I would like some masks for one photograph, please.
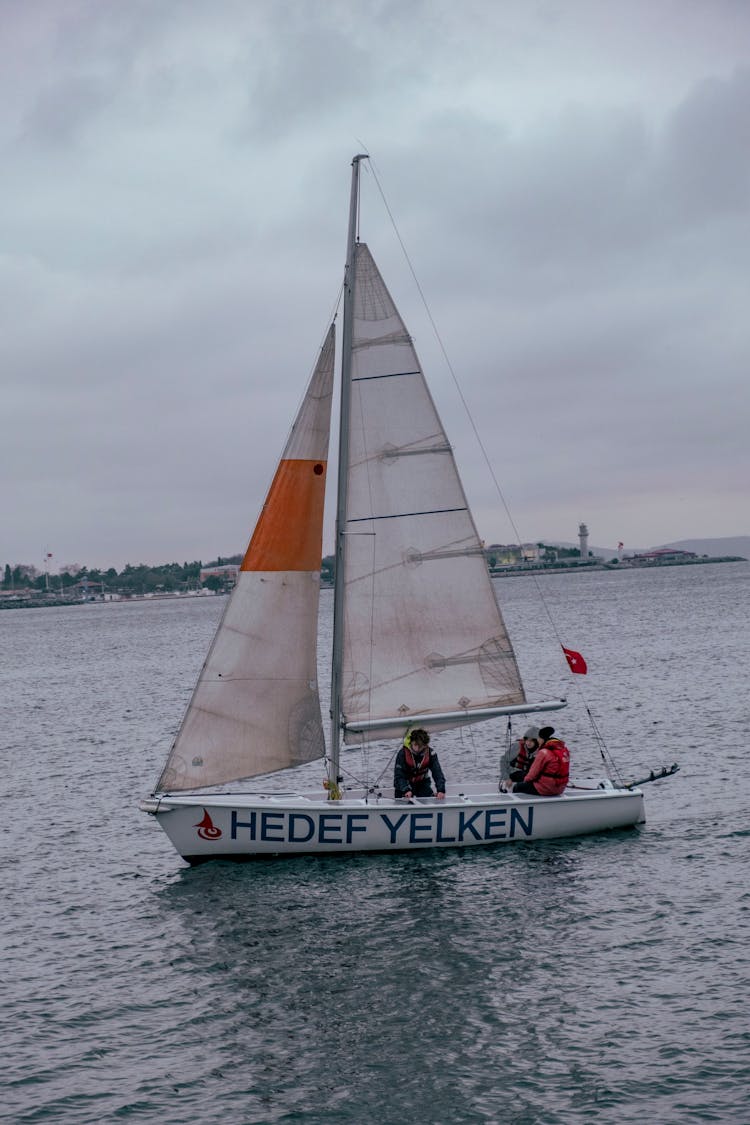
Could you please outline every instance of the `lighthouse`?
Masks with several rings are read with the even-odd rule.
[[[580,555],[582,561],[586,561],[588,558],[588,529],[586,523],[580,523],[578,531]]]

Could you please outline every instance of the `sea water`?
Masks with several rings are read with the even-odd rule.
[[[3,909],[0,1121],[84,1124],[120,1121],[241,1125],[253,1123],[416,1123],[749,1122],[750,1118],[750,960],[748,674],[750,667],[750,565],[717,564],[654,570],[499,579],[498,588],[530,698],[568,693],[570,708],[549,718],[572,748],[575,772],[596,772],[602,765],[587,706],[621,774],[631,778],[678,760],[682,772],[646,788],[647,823],[640,829],[556,842],[389,855],[302,858],[188,868],[136,802],[154,783],[225,602],[215,598],[9,611],[0,614],[3,807]],[[486,725],[434,740],[450,778],[496,778],[505,728]],[[381,754],[345,756],[347,774],[374,783],[391,768],[388,747]],[[584,652],[590,673],[569,680],[558,644]],[[322,647],[330,637],[331,592],[322,592]],[[307,781],[320,785],[322,771],[306,766]]]

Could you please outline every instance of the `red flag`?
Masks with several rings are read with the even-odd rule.
[[[587,665],[583,656],[578,652],[569,649],[561,645],[570,668],[573,673],[580,674],[587,674]]]

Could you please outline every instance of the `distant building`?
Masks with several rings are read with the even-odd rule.
[[[202,585],[208,577],[216,577],[228,583],[235,584],[240,570],[239,564],[224,564],[224,565],[202,568],[199,573],[199,580]]]
[[[14,601],[27,600],[31,597],[32,591],[26,587],[15,587],[17,588],[0,589],[0,599],[4,602],[10,602]]]
[[[527,543],[522,545],[514,544],[492,544],[485,549],[485,553],[490,561],[490,565],[495,567],[508,566],[518,566],[525,562],[538,562],[540,554],[538,544]]]
[[[698,558],[697,553],[670,548],[661,548],[658,549],[633,555],[628,558],[628,562],[632,565],[657,565],[661,563],[676,562],[684,562]]]

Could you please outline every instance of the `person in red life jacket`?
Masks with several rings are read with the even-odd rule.
[[[541,746],[530,768],[521,782],[507,783],[506,790],[521,793],[525,793],[542,796],[560,796],[564,791],[569,781],[569,750],[561,740],[554,737],[554,727],[543,727],[539,732]]]
[[[437,799],[444,799],[446,783],[436,752],[429,746],[429,733],[422,729],[415,729],[405,737],[404,742],[397,754],[394,769],[394,793],[397,798],[430,797],[434,795],[429,775],[434,779]]]
[[[510,758],[510,780],[514,782],[522,781],[526,775],[540,746],[539,729],[535,727],[528,727],[522,738],[515,743],[515,757]]]

